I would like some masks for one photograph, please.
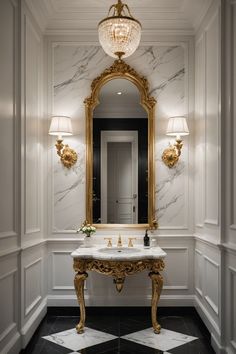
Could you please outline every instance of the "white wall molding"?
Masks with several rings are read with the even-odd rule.
[[[26,309],[25,307],[25,316],[29,316],[28,315],[40,302],[42,298],[42,296],[40,295],[38,295]]]
[[[219,182],[220,161],[219,144],[219,121],[220,117],[219,104],[220,90],[219,86],[220,80],[220,60],[219,55],[220,51],[219,28],[220,8],[218,7],[209,19],[207,24],[204,29],[205,37],[205,59],[204,57],[205,65],[205,88],[206,96],[205,107],[206,111],[205,128],[205,179],[206,183],[205,212],[205,224],[219,226],[219,189],[220,191]],[[215,152],[217,157],[214,160],[213,158]]]
[[[233,253],[231,254],[236,255],[236,245],[231,243],[224,243],[222,244],[221,245],[222,249],[226,252]]]
[[[21,346],[21,336],[19,332],[16,332],[11,338],[4,348],[2,349],[2,353],[5,354],[5,353],[9,354],[13,354],[18,353],[20,352],[22,347]]]
[[[11,237],[15,237],[19,235],[14,231],[12,230],[13,231],[8,231],[0,232],[0,239],[10,238]]]
[[[6,260],[1,260],[1,271],[2,275],[0,276],[1,290],[2,294],[2,298],[0,306],[1,310],[2,320],[3,321],[1,326],[3,330],[0,334],[0,344],[2,347],[2,343],[8,343],[11,338],[17,333],[18,319],[18,304],[16,300],[17,296],[17,292],[18,285],[17,281],[18,269],[14,266],[16,266],[16,260],[11,258],[11,270],[4,272],[5,266],[3,262]],[[4,296],[8,296],[6,301]],[[4,323],[5,329],[3,326]],[[0,350],[1,351],[1,346]]]
[[[5,273],[1,276],[0,277],[0,281],[1,281],[6,278],[12,275],[15,275],[17,272],[18,271],[16,267],[15,269],[13,269],[10,271],[6,273]]]
[[[0,253],[0,258],[7,257],[14,255],[16,255],[20,253],[21,249],[19,246],[18,248],[8,249],[1,252]]]
[[[221,245],[220,243],[214,241],[214,240],[206,238],[206,237],[196,234],[194,234],[195,241],[203,243],[215,248],[220,249]]]
[[[47,240],[45,239],[37,239],[39,240],[35,240],[28,242],[23,243],[21,249],[23,251],[25,251],[31,248],[38,247],[43,245],[47,243]]]
[[[0,338],[0,342],[4,340],[10,332],[11,332],[15,329],[17,328],[17,324],[15,322],[11,324],[1,333]]]
[[[1,131],[4,132],[1,137],[1,143],[7,150],[7,154],[3,154],[0,160],[1,166],[3,166],[0,180],[2,200],[0,221],[1,227],[0,239],[5,242],[6,238],[12,238],[12,247],[17,246],[18,226],[18,204],[19,182],[18,176],[19,168],[18,155],[19,133],[18,101],[19,97],[18,88],[18,75],[19,71],[18,54],[18,3],[10,0],[5,0],[1,2],[2,13],[1,22],[4,27],[3,34],[1,38],[1,48],[2,52],[7,54],[1,59],[1,68],[0,73],[2,78],[1,82],[2,106],[0,117]],[[1,249],[5,248],[3,242],[1,242]],[[8,20],[4,21],[7,15]]]
[[[23,95],[24,99],[22,103],[22,107],[24,131],[24,184],[23,188],[24,194],[24,231],[25,235],[29,235],[39,233],[41,229],[40,221],[41,217],[40,208],[41,203],[40,182],[40,161],[41,159],[39,146],[40,138],[39,122],[41,114],[40,109],[40,84],[41,62],[41,38],[36,29],[33,20],[29,17],[27,13],[23,13],[23,31],[24,51],[23,56],[24,60],[23,77],[24,86],[23,87]],[[33,91],[35,95],[31,95]]]
[[[29,315],[29,314],[40,302],[42,298],[42,264],[43,260],[42,257],[41,257],[24,266],[24,313],[25,317]],[[26,281],[28,280],[29,272],[30,272],[34,271],[32,270],[33,268],[37,270],[36,267],[37,265],[39,268],[37,272],[37,284],[39,284],[39,288],[37,289],[31,289],[32,283],[31,281]],[[27,304],[27,298],[32,290],[38,290],[38,293],[35,294],[35,297],[30,299],[30,303]],[[35,280],[35,276],[34,274],[34,278]]]
[[[164,285],[163,288],[163,290],[187,290],[189,289],[188,285],[178,286],[179,285],[167,286]]]
[[[217,335],[217,337],[220,337],[220,330],[219,326],[210,313],[202,303],[196,296],[195,298],[195,306],[197,311],[207,327],[210,333],[215,332]]]
[[[42,320],[45,316],[47,312],[47,302],[46,298],[45,298],[38,307],[33,313],[26,323],[21,329],[22,345],[24,349]]]
[[[236,335],[235,331],[236,327],[236,268],[229,266],[228,269],[230,274],[229,279],[230,279],[229,290],[230,291],[229,298],[230,306],[229,306],[231,310],[230,317],[230,342],[233,348],[236,350]]]
[[[213,310],[218,317],[219,311],[219,298],[220,294],[219,269],[219,264],[214,261],[210,258],[203,254],[204,266],[203,268],[204,270],[203,292],[204,298]],[[210,274],[210,269],[209,265],[211,268],[216,270],[216,278],[213,278],[213,273],[212,270],[210,275],[209,272]],[[216,286],[216,291],[214,291],[211,294],[213,284],[214,285]],[[216,296],[215,300],[214,298],[213,300],[212,296]]]
[[[71,266],[73,261],[71,255],[71,251],[52,251],[52,290],[65,290],[63,291],[72,290],[74,291],[74,286],[72,281],[72,285],[56,285],[56,275],[58,271],[60,275],[61,273],[61,269],[55,265],[56,259],[56,255],[68,255],[71,259]],[[72,266],[71,267],[71,271],[74,275]]]
[[[200,297],[203,297],[203,276],[202,272],[203,268],[203,256],[202,252],[195,248],[195,289]],[[197,261],[198,259],[199,257],[199,261]]]
[[[0,258],[2,257],[6,257],[12,255],[16,255],[31,248],[38,247],[39,247],[47,243],[47,241],[45,240],[41,240],[33,243],[25,244],[21,247],[14,248],[10,249],[2,250],[4,251],[0,252]],[[66,242],[66,240],[63,241]]]

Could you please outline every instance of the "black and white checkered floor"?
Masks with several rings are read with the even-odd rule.
[[[58,353],[73,354],[77,353],[86,354],[167,354],[183,354],[188,353],[195,354],[207,354],[214,353],[213,349],[211,348],[209,334],[194,309],[160,309],[158,318],[163,330],[159,335],[153,333],[151,326],[149,309],[139,308],[90,308],[87,312],[87,316],[85,332],[82,334],[76,334],[75,326],[78,322],[78,317],[74,316],[68,316],[68,310],[64,309],[67,316],[62,315],[62,309],[58,309],[60,316],[56,315],[57,309],[51,309],[36,332],[28,346],[23,352],[25,354],[54,354]],[[79,309],[73,309],[76,313]]]

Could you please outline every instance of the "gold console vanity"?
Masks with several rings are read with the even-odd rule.
[[[166,254],[160,247],[154,247],[147,249],[140,246],[134,248],[126,247],[115,247],[111,248],[98,246],[89,248],[79,248],[72,253],[74,264],[73,266],[76,273],[75,275],[74,284],[80,308],[80,322],[76,327],[77,333],[83,333],[85,324],[85,313],[84,290],[84,282],[88,276],[87,271],[94,271],[106,275],[112,276],[118,292],[122,290],[125,279],[125,277],[145,270],[149,270],[149,276],[152,281],[152,290],[151,311],[152,325],[155,333],[160,333],[161,328],[157,321],[156,312],[157,314],[157,307],[163,284],[163,279],[160,273],[164,268],[164,262],[163,260]]]

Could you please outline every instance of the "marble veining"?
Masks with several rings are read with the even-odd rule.
[[[53,114],[63,114],[71,116],[75,134],[72,138],[68,138],[68,142],[79,152],[78,163],[70,170],[65,171],[60,164],[56,155],[53,160],[54,218],[53,231],[75,230],[85,218],[85,113],[83,101],[90,93],[90,87],[92,80],[98,76],[103,70],[112,64],[113,59],[107,56],[99,46],[84,46],[57,44],[53,49],[53,91],[54,95],[53,102]],[[184,150],[181,156],[181,164],[172,170],[163,165],[161,158],[162,151],[168,144],[169,140],[165,135],[167,120],[169,116],[187,113],[186,77],[185,56],[185,49],[180,45],[160,45],[156,46],[142,46],[130,57],[125,61],[142,75],[146,76],[149,82],[152,95],[157,99],[156,116],[156,153],[156,216],[160,226],[179,227],[185,224],[187,206],[185,202],[188,197],[186,185],[187,172],[186,168],[187,154]]]
[[[85,327],[85,333],[78,335],[75,328],[65,331],[42,337],[47,340],[67,348],[71,350],[75,351],[95,345],[109,341],[117,338],[118,337],[107,333],[106,333],[89,328]]]
[[[163,92],[167,85],[168,85],[176,80],[180,80],[181,81],[185,73],[185,69],[183,68],[176,73],[175,73],[171,76],[165,81],[160,84],[159,86],[155,87],[150,91],[151,95],[156,96],[154,97],[159,97],[159,95],[162,91]],[[182,97],[181,95],[182,99],[183,99],[183,94]]]
[[[191,336],[176,332],[172,331],[162,328],[161,332],[157,335],[154,333],[152,328],[149,328],[144,330],[129,334],[122,337],[121,338],[135,342],[152,348],[157,349],[164,351],[180,346],[197,339],[196,337]]]

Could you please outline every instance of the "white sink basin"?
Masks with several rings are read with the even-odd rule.
[[[72,255],[73,258],[88,259],[108,260],[115,261],[115,260],[119,261],[123,261],[149,259],[161,259],[165,258],[166,254],[159,246],[147,249],[142,247],[102,247],[99,245],[93,247],[87,248],[89,247],[80,247],[73,252]]]
[[[136,248],[128,247],[108,247],[104,248],[98,249],[98,253],[99,252],[107,254],[127,254],[140,252],[140,249]]]

